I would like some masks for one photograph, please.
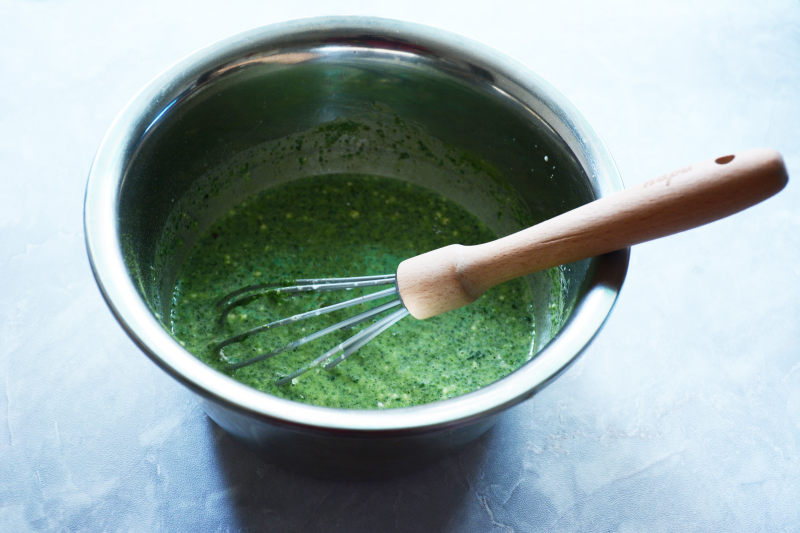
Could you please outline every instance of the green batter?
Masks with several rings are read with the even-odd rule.
[[[349,330],[318,339],[296,350],[232,371],[212,348],[216,342],[251,327],[375,290],[371,289],[341,293],[315,293],[293,296],[270,294],[233,310],[221,324],[217,300],[232,291],[250,284],[299,278],[356,276],[394,273],[398,264],[408,257],[452,243],[477,244],[497,237],[473,215],[441,195],[400,180],[362,175],[328,175],[292,181],[269,189],[226,213],[203,235],[180,270],[173,294],[170,322],[174,336],[207,364],[250,386],[279,397],[322,406],[363,409],[389,408],[421,404],[458,396],[491,383],[513,371],[531,357],[533,338],[533,310],[530,289],[524,280],[516,280],[494,288],[470,306],[422,321],[406,317],[330,371],[318,367],[281,387],[274,383],[358,331]],[[228,361],[239,361],[276,348],[377,303],[373,303],[294,325],[271,330],[225,350]]]

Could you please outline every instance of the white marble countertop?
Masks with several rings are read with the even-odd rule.
[[[641,2],[405,2],[389,5],[355,1],[280,3],[236,0],[215,4],[184,0],[174,2],[6,1],[0,3],[0,498],[0,531],[56,530],[211,531],[456,531],[800,531],[800,68],[800,5],[796,1],[660,3],[656,12]],[[85,180],[95,150],[114,116],[140,87],[169,65],[199,47],[251,27],[298,17],[329,14],[368,14],[415,21],[451,30],[489,45],[528,65],[572,100],[607,143],[629,186],[691,162],[750,147],[769,146],[782,150],[794,181],[778,196],[735,217],[633,250],[628,278],[616,308],[602,333],[575,366],[533,399],[512,409],[487,436],[464,452],[406,477],[367,482],[321,481],[290,473],[244,448],[210,422],[188,392],[142,355],[115,322],[96,289],[84,250],[81,215]]]

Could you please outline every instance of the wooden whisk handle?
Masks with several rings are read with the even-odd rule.
[[[753,149],[684,167],[629,189],[589,203],[534,226],[491,242],[473,246],[451,245],[403,261],[396,272],[400,296],[412,316],[423,319],[466,305],[497,284],[541,270],[598,255],[702,225],[745,209],[775,194],[786,185],[788,177],[781,155],[772,149]]]

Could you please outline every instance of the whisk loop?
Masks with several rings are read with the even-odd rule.
[[[270,283],[251,285],[237,290],[220,299],[216,306],[221,307],[220,324],[224,323],[232,310],[267,294],[286,294],[315,291],[353,290],[359,288],[392,285],[388,288],[261,325],[228,338],[214,345],[214,349],[231,370],[244,367],[292,350],[335,331],[352,327],[375,318],[387,311],[399,307],[390,314],[379,319],[292,373],[276,381],[278,386],[287,384],[297,377],[319,365],[328,370],[334,367],[381,333],[409,314],[399,297],[394,274],[385,275],[333,278],[298,279],[287,285]],[[225,353],[225,348],[243,341],[252,336],[270,329],[294,323],[376,300],[394,296],[393,300],[324,328],[269,352],[265,352],[243,361],[232,360]]]

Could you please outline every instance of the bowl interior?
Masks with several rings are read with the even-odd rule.
[[[364,43],[356,41],[264,51],[220,65],[166,104],[145,132],[125,173],[119,197],[119,228],[128,268],[148,305],[163,320],[167,318],[175,273],[199,235],[218,216],[248,196],[275,184],[308,176],[344,172],[382,175],[407,180],[440,192],[473,212],[499,235],[508,234],[594,199],[595,194],[584,170],[566,142],[530,106],[501,89],[494,75],[465,63],[434,57],[423,50],[409,50],[389,41]],[[590,272],[590,262],[585,261],[528,276],[535,303],[535,351],[546,345],[565,323]]]

